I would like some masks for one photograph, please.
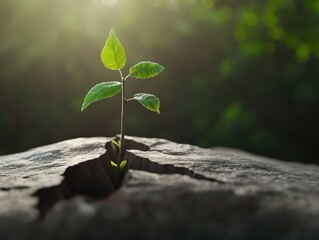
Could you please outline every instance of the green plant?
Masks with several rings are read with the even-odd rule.
[[[112,70],[119,71],[120,77],[120,81],[105,82],[95,85],[87,94],[85,98],[81,109],[82,111],[88,107],[93,102],[111,97],[122,91],[121,106],[121,135],[120,142],[112,141],[119,149],[118,163],[111,161],[111,165],[120,170],[124,168],[126,164],[126,160],[122,161],[125,147],[125,109],[126,103],[132,100],[136,100],[149,110],[160,113],[160,101],[155,95],[144,93],[137,93],[131,98],[126,99],[125,90],[125,81],[130,77],[137,79],[144,79],[154,77],[163,71],[164,67],[156,63],[148,61],[143,61],[138,63],[129,69],[129,74],[124,77],[121,70],[125,67],[126,61],[126,56],[124,48],[118,39],[113,29],[111,29],[107,40],[101,52],[101,59],[105,67],[106,68]]]

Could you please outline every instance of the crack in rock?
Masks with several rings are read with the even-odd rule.
[[[102,199],[107,197],[112,193],[121,187],[124,178],[129,169],[146,171],[151,173],[164,174],[177,174],[186,175],[193,178],[201,180],[205,180],[222,183],[222,182],[213,178],[208,178],[189,169],[184,167],[177,167],[171,164],[160,164],[138,156],[126,150],[134,150],[147,151],[151,149],[143,144],[127,139],[125,142],[125,155],[124,159],[127,160],[127,164],[120,174],[111,164],[111,160],[117,160],[118,152],[118,148],[111,142],[107,142],[105,146],[106,152],[97,158],[89,160],[67,168],[63,174],[64,178],[60,184],[55,186],[40,189],[33,194],[34,196],[38,197],[38,202],[37,207],[40,213],[40,217],[42,217],[52,208],[55,203],[64,199],[69,199],[77,195],[82,195],[97,199]]]
[[[17,190],[22,190],[30,188],[27,186],[15,186],[13,187],[2,187],[1,186],[0,191],[4,191]]]

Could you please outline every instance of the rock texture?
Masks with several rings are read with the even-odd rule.
[[[172,164],[177,167],[184,167],[209,179],[215,179],[219,181],[201,180],[187,175],[175,174],[159,174],[142,171],[130,170],[122,187],[107,198],[98,200],[85,196],[76,196],[70,199],[62,200],[55,204],[42,220],[38,220],[38,211],[35,207],[37,199],[33,194],[40,189],[59,185],[63,179],[62,175],[68,167],[97,157],[105,152],[104,145],[108,138],[79,138],[33,149],[26,152],[0,157],[0,239],[166,239],[281,239],[319,239],[319,166],[283,162],[253,155],[236,150],[220,148],[204,149],[194,146],[175,143],[161,139],[137,138],[132,139],[150,146],[150,150],[145,152],[136,150],[131,151],[136,155],[161,164]]]

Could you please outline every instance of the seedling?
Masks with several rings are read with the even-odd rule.
[[[144,79],[154,77],[163,71],[164,67],[157,63],[147,61],[143,61],[138,63],[129,69],[129,74],[124,77],[121,70],[126,66],[126,56],[124,48],[118,39],[113,29],[111,29],[107,40],[101,52],[101,60],[105,67],[110,70],[119,71],[120,77],[120,81],[103,82],[96,85],[88,92],[84,100],[81,110],[82,111],[88,107],[93,102],[114,96],[122,91],[121,104],[121,135],[119,141],[112,141],[119,149],[119,154],[117,162],[111,161],[111,165],[118,169],[120,172],[125,166],[128,161],[124,160],[123,161],[125,145],[125,109],[126,103],[133,100],[137,100],[142,105],[149,110],[160,113],[160,101],[155,95],[144,93],[138,93],[133,95],[133,97],[127,99],[125,93],[125,82],[129,77],[137,79]]]
[[[126,160],[121,161],[121,163],[119,164],[117,164],[111,160],[111,165],[116,168],[119,174],[121,173],[125,166],[126,166],[127,162]]]

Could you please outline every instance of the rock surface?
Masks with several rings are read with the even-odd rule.
[[[79,138],[37,148],[21,153],[4,156],[0,156],[0,239],[177,239],[315,239],[319,239],[319,166],[284,162],[257,156],[236,150],[220,148],[204,149],[195,146],[174,143],[163,139],[131,138],[149,146],[151,150],[144,152],[132,149],[133,154],[161,164],[173,164],[178,167],[185,167],[208,178],[216,179],[224,183],[192,178],[186,175],[174,174],[158,174],[134,170],[130,170],[123,186],[106,199],[97,200],[84,196],[78,196],[58,202],[41,221],[37,218],[38,212],[35,206],[38,199],[31,195],[42,188],[58,185],[63,179],[62,175],[68,167],[97,157],[105,152],[104,143],[111,138],[95,137],[97,138]]]

